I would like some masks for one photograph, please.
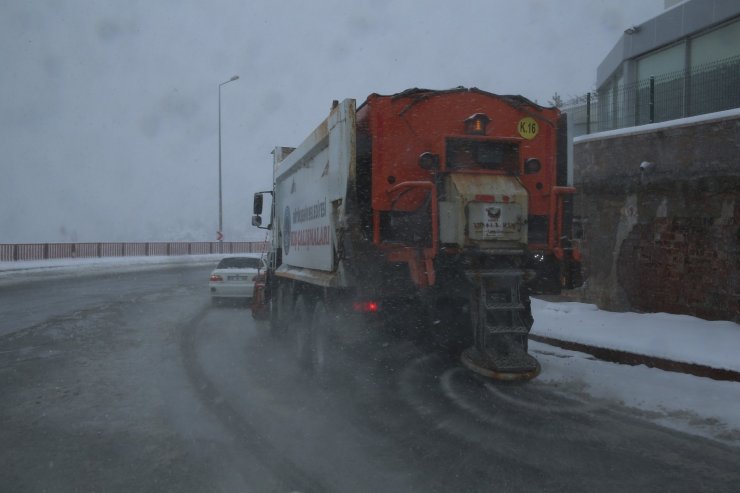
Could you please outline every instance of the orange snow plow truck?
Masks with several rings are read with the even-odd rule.
[[[462,362],[472,370],[495,379],[526,380],[539,374],[539,363],[528,352],[528,336],[533,320],[530,307],[530,294],[559,292],[580,283],[580,254],[572,235],[571,197],[575,190],[567,185],[565,118],[557,108],[544,108],[520,96],[504,96],[462,87],[444,91],[412,89],[390,96],[373,94],[357,109],[353,99],[333,103],[329,116],[296,148],[279,147],[274,150],[273,190],[255,193],[252,225],[271,230],[268,271],[259,298],[275,335],[289,334],[298,351],[297,358],[308,367],[321,372],[332,358],[329,342],[335,333],[350,330],[350,316],[405,321],[415,332],[460,349]]]

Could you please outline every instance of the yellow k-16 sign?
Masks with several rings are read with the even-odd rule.
[[[519,120],[518,125],[518,133],[524,138],[528,140],[534,139],[537,135],[539,131],[538,123],[534,118],[530,117],[526,117]]]

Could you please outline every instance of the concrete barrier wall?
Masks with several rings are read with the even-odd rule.
[[[712,115],[638,127],[625,131],[608,132],[577,138],[574,143],[574,179],[578,192],[575,201],[575,213],[582,220],[585,285],[581,292],[582,300],[595,303],[605,309],[687,314],[709,319],[740,321],[740,111],[733,110]]]

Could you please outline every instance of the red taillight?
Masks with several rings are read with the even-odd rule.
[[[374,301],[354,301],[353,304],[353,310],[356,312],[361,312],[365,313],[369,312],[373,313],[378,311],[379,307],[378,303]]]
[[[218,275],[211,275],[210,277],[210,281],[213,282],[218,282],[223,281],[223,280],[222,276]]]

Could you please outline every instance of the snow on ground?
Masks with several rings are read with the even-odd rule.
[[[691,316],[662,313],[641,314],[629,312],[622,313],[599,310],[595,305],[569,302],[550,302],[532,299],[532,308],[535,321],[532,334],[604,348],[612,348],[634,353],[682,362],[700,364],[714,368],[740,371],[740,325],[727,321],[708,321]]]
[[[566,350],[531,340],[529,347],[542,366],[542,371],[535,381],[560,387],[567,392],[577,392],[597,398],[616,402],[640,411],[643,417],[659,425],[697,435],[720,440],[731,445],[740,446],[740,383],[716,380],[652,368],[642,365],[632,366],[600,361],[587,354]]]
[[[543,366],[539,381],[579,391],[594,397],[618,402],[644,413],[645,417],[658,424],[690,433],[720,440],[740,447],[740,383],[715,380],[638,365],[632,366],[601,361],[589,355],[531,341],[530,350]],[[554,302],[532,299],[534,322],[532,334],[586,345],[619,350],[676,361],[700,364],[716,368],[740,371],[740,325],[726,321],[708,321],[691,316],[662,313],[641,314],[629,312],[622,313],[600,310],[595,305],[570,302]]]

